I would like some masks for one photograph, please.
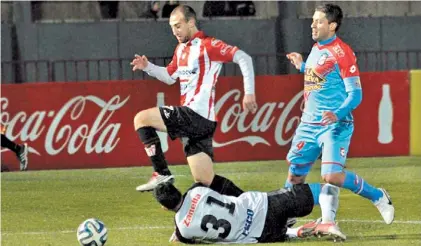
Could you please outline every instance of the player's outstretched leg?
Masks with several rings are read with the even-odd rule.
[[[353,173],[348,171],[344,171],[344,172],[340,177],[343,175],[343,187],[350,190],[355,193],[370,200],[377,208],[381,214],[386,224],[391,224],[394,219],[394,207],[390,198],[389,194],[382,188],[377,188],[373,186],[368,183],[361,177]]]
[[[323,141],[323,148],[321,174],[325,182],[336,186],[345,188],[361,196],[370,200],[379,210],[386,224],[391,224],[394,219],[394,208],[389,196],[385,190],[377,188],[369,184],[361,177],[350,171],[344,170],[346,159],[351,137],[353,132],[353,125],[344,123],[331,126],[321,138]]]
[[[345,188],[351,191],[356,194],[368,199],[377,207],[383,218],[386,224],[391,224],[394,219],[394,208],[391,201],[390,197],[386,191],[381,188],[377,188],[368,183],[361,177],[351,172],[346,170],[339,172],[329,172],[335,168],[333,168],[333,164],[326,164],[322,166],[322,175],[325,182],[341,187]]]
[[[19,161],[20,165],[20,170],[23,171],[27,170],[28,164],[28,147],[26,143],[21,145],[18,144],[12,141],[3,134],[1,134],[1,146],[7,148],[15,153]]]
[[[16,154],[20,164],[20,171],[26,171],[28,167],[28,147],[27,143],[24,143],[24,144],[19,147],[21,147],[19,152],[17,153]]]

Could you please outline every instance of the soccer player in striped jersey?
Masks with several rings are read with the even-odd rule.
[[[202,183],[221,193],[237,196],[243,192],[231,182],[225,178],[215,174],[213,170],[213,153],[212,140],[216,128],[215,105],[215,89],[223,63],[232,62],[239,64],[244,80],[244,92],[243,105],[244,109],[255,113],[257,109],[254,84],[254,71],[251,57],[239,48],[207,35],[202,31],[198,30],[196,15],[193,9],[186,5],[180,5],[172,11],[169,21],[173,34],[179,43],[175,50],[172,60],[166,67],[157,66],[148,61],[147,57],[136,55],[131,64],[133,71],[141,70],[169,85],[180,82],[180,106],[168,106],[156,107],[140,111],[134,118],[134,126],[145,148],[147,154],[150,158],[155,171],[148,183],[136,187],[137,191],[150,191],[162,182],[173,182],[174,178],[169,169],[156,131],[167,132],[172,140],[180,138],[183,144],[185,154],[195,181]]]

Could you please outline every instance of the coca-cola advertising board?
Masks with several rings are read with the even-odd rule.
[[[1,108],[1,120],[6,129],[5,135],[18,143],[27,142],[29,146],[29,170],[51,169],[114,167],[151,165],[133,126],[133,117],[141,110],[160,105],[179,105],[179,89],[178,85],[168,86],[155,80],[146,81],[122,81],[33,83],[14,85],[2,85]],[[241,105],[243,94],[242,77],[221,77],[216,87],[217,96],[215,104],[218,121],[218,128],[214,138],[215,160],[219,162],[285,159],[296,127],[298,125],[303,105],[303,75],[287,75],[285,76],[256,76],[256,92],[259,109],[255,114],[244,114]],[[349,157],[409,155],[409,84],[407,72],[362,73],[363,102],[354,113],[355,121],[355,130],[349,154]],[[186,163],[180,140],[171,141],[164,132],[159,135],[169,164],[181,164]],[[2,148],[2,162],[12,170],[18,170],[18,163],[13,153]]]

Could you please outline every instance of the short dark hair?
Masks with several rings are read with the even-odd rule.
[[[341,25],[341,23],[343,18],[343,14],[342,10],[338,5],[332,4],[323,4],[325,5],[320,5],[315,8],[316,11],[319,11],[325,13],[329,24],[333,22],[337,23],[335,30],[336,33]]]
[[[153,194],[156,200],[163,206],[170,210],[174,210],[177,206],[182,200],[182,195],[180,192],[172,183],[168,182],[164,182],[164,183],[159,184],[154,190]]]
[[[197,24],[197,18],[196,13],[193,8],[187,5],[180,5],[176,7],[171,13],[172,14],[178,11],[180,11],[184,16],[187,23],[190,19],[194,19]]]

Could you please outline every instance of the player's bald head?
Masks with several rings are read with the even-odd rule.
[[[181,14],[184,18],[186,22],[192,20],[196,23],[197,23],[197,19],[195,11],[190,6],[186,5],[178,5],[171,13],[171,17],[172,15]]]
[[[195,11],[189,6],[185,5],[178,5],[172,12],[169,19],[169,23],[172,29],[173,34],[177,39],[181,43],[185,43],[189,41],[192,37],[198,30],[196,15]]]

